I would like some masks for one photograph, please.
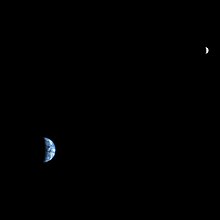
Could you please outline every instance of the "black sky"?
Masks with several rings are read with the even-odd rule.
[[[199,191],[198,183],[205,181],[205,176],[212,180],[216,164],[216,147],[215,143],[218,107],[216,103],[218,93],[217,80],[217,58],[219,53],[218,38],[213,18],[207,21],[192,22],[192,26],[188,26],[192,20],[185,22],[185,26],[167,23],[165,19],[155,25],[147,25],[149,20],[140,19],[135,23],[131,18],[127,26],[124,16],[121,22],[115,17],[106,21],[98,16],[93,20],[92,13],[86,17],[82,13],[74,14],[72,21],[65,18],[63,22],[48,23],[42,22],[43,26],[36,25],[39,21],[30,22],[27,38],[17,35],[19,44],[11,40],[5,56],[6,72],[14,72],[6,82],[9,86],[12,79],[16,85],[9,87],[9,99],[3,94],[2,117],[7,120],[2,123],[2,172],[6,184],[16,182],[25,191],[30,187],[30,192],[42,198],[50,191],[48,196],[56,205],[68,197],[73,200],[74,207],[87,207],[96,201],[98,205],[110,197],[116,204],[133,194],[131,187],[139,195],[148,184],[149,195],[154,192],[160,196],[164,189],[172,189],[184,186],[184,192],[190,194],[191,187]],[[48,137],[55,143],[57,150],[56,155],[52,161],[43,165],[42,160],[44,154],[43,137]],[[203,51],[206,44],[211,52],[205,57]],[[16,53],[11,53],[16,46]],[[55,192],[51,197],[51,191]]]

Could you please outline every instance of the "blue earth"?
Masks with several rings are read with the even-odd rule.
[[[47,162],[51,160],[55,155],[56,149],[54,144],[50,139],[46,138],[44,138],[45,142],[45,157],[44,162]]]

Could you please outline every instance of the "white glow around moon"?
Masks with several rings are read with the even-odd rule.
[[[54,155],[55,157],[56,148],[54,144],[50,139],[46,138],[44,138],[45,146],[45,157],[44,162],[47,162],[53,159]]]
[[[205,49],[206,47],[206,54],[208,54],[209,50],[206,46]]]

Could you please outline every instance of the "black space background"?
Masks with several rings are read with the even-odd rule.
[[[218,93],[217,80],[218,69],[217,64],[219,49],[213,18],[204,22],[198,16],[195,20],[181,21],[176,25],[164,20],[152,24],[144,14],[138,13],[137,22],[132,18],[128,21],[122,16],[104,20],[104,14],[88,13],[63,14],[62,19],[49,16],[41,20],[31,20],[24,18],[27,23],[24,27],[13,20],[13,28],[5,32],[5,42],[6,48],[1,62],[5,65],[3,72],[2,86],[7,85],[7,89],[2,91],[2,164],[1,169],[3,182],[6,187],[11,186],[11,196],[18,198],[25,197],[26,201],[39,201],[38,209],[43,210],[51,206],[56,207],[58,213],[63,203],[75,213],[88,214],[104,212],[110,215],[116,211],[125,209],[133,203],[136,197],[146,193],[151,208],[170,203],[181,197],[190,202],[200,200],[208,195],[203,185],[216,184],[215,174],[217,163],[216,157],[217,145],[218,106],[216,102]],[[57,148],[55,159],[45,165],[41,162],[44,155],[42,137],[47,137],[54,141]],[[204,44],[210,48],[209,56],[204,56]]]

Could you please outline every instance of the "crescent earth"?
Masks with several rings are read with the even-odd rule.
[[[45,144],[45,157],[44,162],[47,162],[51,160],[55,155],[56,149],[54,144],[50,139],[46,138],[44,138]]]

